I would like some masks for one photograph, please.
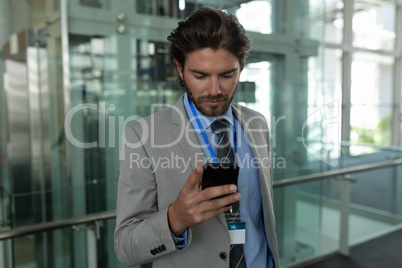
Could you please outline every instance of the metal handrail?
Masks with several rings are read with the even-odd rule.
[[[347,141],[340,141],[340,146],[343,147],[350,147],[354,146],[367,147],[378,149],[385,151],[389,151],[402,152],[402,146],[397,146],[393,145],[389,146],[382,145],[369,143],[353,142]],[[307,143],[311,142],[312,143],[318,143],[322,144],[323,142],[322,140],[316,139],[318,140],[311,139],[307,139]],[[303,142],[303,138],[301,136],[297,138],[297,141],[302,142]]]
[[[384,150],[390,150],[395,151],[402,152],[402,146],[398,146],[394,145],[388,146],[376,144],[370,143],[353,142],[345,141],[341,141],[340,144],[342,146],[348,147],[355,146],[369,147],[376,148]]]
[[[71,226],[82,224],[99,221],[110,219],[115,217],[116,214],[115,211],[106,211],[108,212],[103,212],[91,214],[79,217],[72,218],[55,221],[26,226],[22,227],[18,227],[14,229],[0,232],[0,241],[2,240],[19,237],[23,236],[30,235],[52,230],[59,229],[67,227],[73,227]]]
[[[333,177],[354,173],[376,169],[389,167],[393,166],[402,165],[402,159],[398,159],[396,160],[379,163],[373,164],[368,164],[347,168],[319,173],[311,175],[301,176],[293,178],[288,179],[284,179],[273,183],[273,188],[308,182]]]
[[[43,223],[21,227],[6,231],[0,232],[0,241],[2,240],[24,236],[43,232],[72,226],[82,224],[110,219],[116,216],[116,211],[108,211],[86,215],[85,216],[54,221],[47,223]],[[273,187],[275,188],[318,180],[354,173],[376,169],[389,167],[393,166],[402,165],[402,158],[397,160],[374,164],[369,164],[348,168],[341,169],[310,175],[297,177],[289,179],[286,179],[273,183]]]

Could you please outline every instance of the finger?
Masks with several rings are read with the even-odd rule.
[[[217,216],[227,211],[232,207],[230,206],[226,207],[224,207],[214,210],[206,211],[204,214],[204,221],[208,220]]]
[[[214,211],[220,211],[223,209],[224,211],[230,208],[232,204],[240,200],[241,196],[239,193],[236,193],[224,196],[215,199],[204,201],[204,202],[200,204],[200,211],[203,211],[203,213]]]
[[[237,186],[233,184],[229,184],[227,185],[223,185],[219,186],[209,187],[201,191],[199,197],[200,198],[199,200],[200,202],[213,199],[219,197],[226,195],[232,194],[236,192],[237,190]]]
[[[197,166],[190,175],[186,183],[186,187],[188,187],[192,189],[197,189],[198,192],[199,187],[202,183],[203,167],[202,165],[197,165]]]

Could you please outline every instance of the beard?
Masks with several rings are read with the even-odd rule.
[[[207,116],[214,117],[220,116],[226,113],[235,95],[237,88],[237,84],[232,95],[232,96],[221,94],[214,96],[210,95],[198,97],[199,98],[195,99],[191,91],[187,86],[186,82],[183,79],[185,89],[189,97],[189,98],[197,109],[203,114]],[[202,105],[202,104],[207,101],[222,101],[222,104],[218,106],[212,106],[214,107]]]

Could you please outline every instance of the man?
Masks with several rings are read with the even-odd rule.
[[[117,219],[115,235],[115,252],[120,261],[129,266],[152,262],[154,267],[247,267],[279,267],[279,260],[272,201],[272,180],[271,176],[268,126],[262,115],[249,109],[231,103],[252,42],[245,34],[244,29],[233,15],[210,8],[202,8],[178,25],[168,38],[171,45],[170,54],[178,72],[180,84],[187,90],[174,106],[128,125],[123,136],[117,208]],[[239,166],[238,184],[221,185],[202,189],[203,163],[217,161],[217,157],[222,151],[226,147]],[[240,205],[240,216],[245,225],[245,235],[235,248],[232,244],[224,212],[234,208],[236,203]],[[214,121],[224,122],[225,130],[220,133],[214,131]],[[224,143],[221,135],[223,132],[227,135]],[[231,248],[241,249],[236,254]]]

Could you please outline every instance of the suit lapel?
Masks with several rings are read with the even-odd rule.
[[[202,160],[203,152],[199,145],[199,143],[192,126],[188,119],[188,117],[184,107],[183,101],[183,97],[181,97],[172,108],[173,108],[172,117],[172,124],[177,125],[173,132],[173,134],[178,142],[178,146],[179,145],[186,160],[191,159],[190,163],[193,171],[198,164],[203,164]]]
[[[233,112],[236,118],[238,119],[242,126],[250,143],[256,145],[261,143],[258,130],[258,127],[253,124],[253,120],[250,120],[252,117],[248,114],[241,111],[241,106],[236,104],[232,105]],[[266,157],[267,148],[266,147],[256,146],[251,146],[253,152],[256,158],[261,159],[265,157]]]
[[[256,141],[257,136],[256,138],[255,132],[249,130],[255,129],[254,128],[253,123],[249,121],[250,117],[246,114],[241,111],[241,106],[234,104],[232,104],[232,106],[233,112],[236,118],[238,119],[242,126],[251,144],[257,144]],[[256,146],[251,146],[255,157],[260,158],[261,156],[260,151],[259,153],[258,148],[253,148]],[[248,121],[247,130],[245,125]]]
[[[272,202],[269,201],[272,200],[271,192],[272,188],[271,168],[261,168],[261,165],[259,169],[259,174],[262,200],[264,219],[265,232],[266,232],[269,245],[276,245],[275,228],[274,215]],[[250,115],[241,112],[240,106],[232,105],[233,109],[235,115],[241,123],[244,130],[247,122],[247,129],[246,134],[251,144],[261,144],[261,133],[248,130],[258,130],[258,124],[253,124]],[[255,157],[261,160],[265,157],[270,157],[269,152],[270,149],[265,147],[259,146],[251,146]],[[272,249],[277,262],[277,247],[270,248]],[[263,140],[267,140],[264,137]],[[269,143],[269,137],[267,141]]]
[[[234,114],[240,122],[249,140],[250,144],[258,145],[261,144],[261,133],[258,132],[258,126],[255,125],[251,119],[250,115],[241,111],[241,106],[233,103],[232,107]],[[267,185],[267,181],[270,181],[271,175],[269,169],[260,167],[259,172],[260,184],[262,188],[262,196],[265,200],[264,192],[270,195],[270,191],[267,189],[270,189],[271,185]],[[258,159],[262,160],[267,157],[271,157],[268,152],[270,149],[263,146],[251,146],[254,156]],[[267,196],[268,200],[270,200],[271,196]]]

